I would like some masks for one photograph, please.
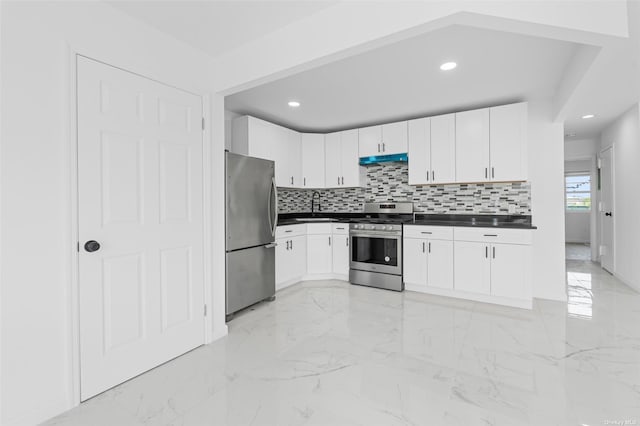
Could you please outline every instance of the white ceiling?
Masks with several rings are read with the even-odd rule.
[[[336,3],[336,1],[299,0],[295,1],[249,1],[241,0],[229,1],[209,0],[191,1],[115,0],[105,1],[119,10],[211,55],[216,56],[285,26],[290,23],[313,14]]]
[[[578,45],[566,42],[456,25],[425,34],[237,93],[227,97],[225,102],[226,108],[236,113],[253,115],[302,131],[331,131],[371,124],[516,101],[553,97],[565,69]],[[445,61],[456,61],[459,67],[449,72],[440,71],[439,66]],[[287,106],[287,100],[296,99],[303,105],[295,110]]]

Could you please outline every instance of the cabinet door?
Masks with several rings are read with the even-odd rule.
[[[289,158],[290,137],[289,139],[288,129],[271,124],[272,128],[270,132],[273,141],[271,144],[271,148],[273,151],[273,161],[275,161],[275,174],[277,186],[289,188],[293,186],[292,181],[291,182],[292,176]]]
[[[289,260],[290,264],[288,266],[291,270],[292,279],[301,279],[307,272],[307,237],[303,235],[290,238],[290,253]]]
[[[491,295],[519,299],[531,299],[531,289],[529,284],[530,270],[529,266],[530,258],[530,246],[507,244],[493,244],[491,248]]]
[[[403,277],[405,284],[425,286],[427,285],[427,240],[423,239],[405,238],[403,241]]]
[[[527,103],[522,103],[490,108],[490,151],[491,179],[495,181],[511,181],[526,180],[526,149]]]
[[[382,154],[387,155],[402,153],[406,153],[408,149],[407,121],[386,124],[382,126]]]
[[[431,149],[430,153],[431,173],[431,178],[430,183],[451,183],[456,181],[455,166],[456,161],[455,114],[448,114],[431,118],[430,134]]]
[[[307,273],[311,275],[316,274],[327,274],[332,272],[332,234],[320,234],[316,235],[307,235]]]
[[[454,283],[454,256],[453,241],[439,240],[429,240],[427,243],[427,286],[449,289],[453,289]]]
[[[277,245],[275,249],[275,264],[276,286],[276,290],[280,289],[282,284],[290,280],[292,276],[292,274],[289,256],[290,251],[289,248],[289,239],[277,239],[276,241]]]
[[[410,185],[418,185],[430,183],[430,167],[431,161],[430,157],[431,145],[430,129],[431,123],[429,118],[421,118],[408,121],[408,155],[409,159],[408,166],[408,181]]]
[[[296,188],[303,187],[302,183],[301,141],[301,137],[300,133],[286,128],[286,148],[287,152],[282,154],[284,158],[286,158],[287,169],[291,179],[290,181],[292,187]]]
[[[247,132],[248,144],[247,155],[268,160],[275,161],[275,149],[277,138],[277,131],[274,125],[265,121],[252,117],[247,117]]]
[[[358,152],[358,130],[349,130],[341,132],[341,167],[342,171],[341,175],[340,186],[345,187],[355,187],[360,186],[360,170]]]
[[[489,254],[490,244],[486,243],[474,242],[454,241],[454,254],[455,258],[454,267],[454,289],[456,290],[488,295],[490,294],[490,278],[491,268]]]
[[[302,178],[301,187],[306,188],[323,188],[325,185],[325,143],[323,134],[308,134],[306,133],[301,135]]]
[[[468,111],[455,114],[456,161],[455,166],[456,181],[461,183],[468,182],[482,182],[489,181],[489,109],[481,109],[479,110]]]
[[[332,269],[334,274],[349,275],[349,234],[332,234]]]
[[[337,132],[333,133],[325,134],[325,187],[330,188],[341,186],[342,168],[341,132]]]
[[[382,126],[378,125],[357,129],[359,139],[359,157],[365,157],[383,155],[382,146]]]

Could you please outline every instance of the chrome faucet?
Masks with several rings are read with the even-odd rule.
[[[317,191],[313,191],[311,203],[311,213],[313,214],[315,210],[315,206],[316,206],[315,202],[316,194],[318,197],[318,204],[317,202],[318,212],[322,211],[321,210],[321,196],[319,192]]]

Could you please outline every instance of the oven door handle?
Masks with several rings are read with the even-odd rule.
[[[350,235],[352,237],[384,237],[392,239],[402,239],[402,231],[371,231],[363,232],[359,231],[357,232],[351,232]]]

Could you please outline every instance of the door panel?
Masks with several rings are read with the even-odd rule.
[[[332,234],[321,234],[317,235],[307,235],[307,273],[311,275],[314,274],[327,274],[332,272]]]
[[[531,290],[528,284],[528,280],[531,274],[529,265],[530,253],[530,246],[513,245],[503,244],[493,244],[491,248],[491,294],[497,296],[528,300],[531,298]]]
[[[489,172],[489,109],[482,109],[477,110],[455,113],[456,155],[455,171],[456,173],[456,182],[481,182],[488,181],[490,177]]]
[[[450,183],[456,181],[455,167],[456,159],[456,153],[455,114],[448,114],[431,118],[431,144],[430,159],[432,172],[430,183]]]
[[[187,351],[203,343],[204,332],[202,178],[202,132],[201,128],[202,104],[199,97],[83,57],[78,57],[77,63],[79,243],[79,282],[81,385],[81,396],[84,400]],[[98,251],[88,252],[83,247],[88,240],[96,240],[102,245]]]
[[[489,244],[476,242],[454,241],[454,248],[455,263],[454,270],[454,286],[455,290],[465,291],[475,293],[489,295],[491,290],[490,285],[491,272],[489,254]]]
[[[302,163],[302,181],[300,186],[306,188],[325,188],[325,137],[321,134],[301,134]]]
[[[348,275],[349,271],[349,234],[333,234],[332,266],[334,274]]]
[[[226,313],[231,314],[243,308],[275,295],[275,246],[259,246],[252,248],[234,251],[226,254],[227,279],[226,290]]]
[[[427,285],[427,255],[426,250],[427,240],[421,239],[405,238],[403,242],[403,277],[405,284],[409,284],[425,286]]]
[[[615,218],[613,208],[613,193],[614,189],[613,185],[612,160],[612,149],[611,148],[602,152],[600,156],[600,164],[601,186],[599,213],[601,222],[601,237],[600,260],[602,268],[612,273],[615,273],[614,248],[614,222]]]
[[[382,126],[382,144],[383,142],[382,151],[383,155],[388,155],[400,153],[406,153],[408,148],[407,141],[407,121],[386,124]]]
[[[408,168],[408,181],[410,185],[417,185],[430,183],[431,149],[431,122],[429,118],[421,118],[408,121],[408,155],[409,159]]]
[[[325,135],[325,187],[330,188],[341,186],[342,166],[341,132],[336,132]]]
[[[524,152],[526,144],[527,103],[514,104],[490,108],[490,150],[491,180],[498,181],[511,181],[526,180],[526,166]]]
[[[435,240],[427,240],[428,263],[427,273],[428,271],[427,285],[440,288],[453,289],[454,283],[454,258],[453,241]]]
[[[356,187],[360,185],[360,170],[358,152],[358,130],[349,130],[341,132],[341,186],[348,187]]]
[[[272,189],[275,164],[271,161],[230,153],[226,153],[226,160],[226,250],[232,250],[266,244],[274,240],[270,207],[274,208],[275,201],[272,197],[273,193]]]

